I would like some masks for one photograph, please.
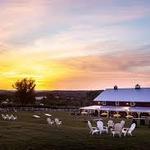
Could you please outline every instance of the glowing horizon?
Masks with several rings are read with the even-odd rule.
[[[92,90],[97,89],[103,89],[111,87],[117,84],[120,87],[133,87],[137,83],[144,87],[150,86],[150,47],[150,28],[149,30],[150,22],[150,2],[146,0],[121,1],[115,0],[75,0],[21,0],[0,0],[0,9],[1,7],[0,22],[1,26],[0,31],[0,72],[1,76],[0,81],[0,89],[12,89],[12,84],[16,81],[23,78],[33,78],[37,84],[36,89],[44,90],[61,90],[88,89]]]

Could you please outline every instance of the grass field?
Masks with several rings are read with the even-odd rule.
[[[64,112],[50,112],[53,117],[59,117],[63,122],[63,126],[58,128],[54,126],[52,127],[48,126],[46,120],[46,116],[44,116],[44,112],[17,112],[18,120],[16,121],[5,121],[0,118],[0,150],[39,150],[37,149],[44,150],[82,150],[80,149],[87,150],[126,150],[150,150],[150,129],[146,126],[142,126],[136,129],[132,137],[124,137],[120,138],[116,137],[114,138],[110,135],[102,134],[104,135],[90,135],[89,130],[87,126],[86,117],[76,116],[71,116],[70,113]],[[41,118],[39,119],[32,118],[33,113],[41,116]],[[130,122],[128,121],[126,125],[127,127]],[[117,122],[118,120],[114,120]]]

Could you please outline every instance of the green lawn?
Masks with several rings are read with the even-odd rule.
[[[114,138],[110,135],[102,134],[104,135],[90,135],[86,120],[87,120],[87,117],[77,116],[72,116],[66,112],[50,112],[53,117],[57,117],[61,119],[63,123],[62,127],[58,128],[54,126],[52,127],[48,126],[46,120],[46,116],[41,112],[17,112],[18,120],[16,121],[5,121],[0,118],[0,150],[39,150],[37,149],[44,150],[82,150],[80,149],[87,150],[93,150],[97,149],[102,150],[113,150],[111,149],[118,150],[150,150],[150,128],[143,126],[136,128],[135,132],[133,133],[133,137],[124,137],[120,138],[116,137]],[[39,119],[32,118],[32,114],[38,114],[42,117]],[[129,120],[126,125],[128,126],[130,122]],[[114,120],[117,122],[118,120]]]

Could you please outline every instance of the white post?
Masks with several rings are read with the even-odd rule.
[[[107,111],[107,118],[109,118],[109,111]]]
[[[137,111],[138,117],[139,118],[140,118],[140,114],[142,113],[138,112]]]

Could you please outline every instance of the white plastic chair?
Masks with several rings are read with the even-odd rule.
[[[132,132],[133,132],[136,126],[136,124],[135,123],[131,124],[131,125],[128,131],[127,132],[128,135],[132,136]]]
[[[88,126],[90,130],[90,132],[92,135],[96,133],[96,134],[100,132],[99,131],[97,127],[92,127],[92,125],[90,121],[88,121]]]
[[[13,120],[17,120],[17,116],[15,116],[14,115]]]
[[[108,133],[108,127],[104,126],[102,121],[97,121],[97,127],[99,130],[100,135],[102,133]]]
[[[124,128],[125,123],[124,119],[123,121],[122,119],[120,123],[123,129],[123,126]]]
[[[47,118],[47,122],[50,126],[54,124],[54,121],[51,120],[51,118]]]
[[[2,118],[5,120],[7,120],[7,117],[3,114],[1,114]]]
[[[13,120],[14,117],[12,113],[9,117],[9,120]]]
[[[17,116],[14,116],[12,113],[9,118],[11,120],[16,120],[17,118]]]
[[[122,129],[122,133],[125,137],[127,134],[127,132],[129,128],[124,128]]]
[[[8,114],[4,115],[6,116],[6,120],[10,120],[10,118]]]
[[[62,122],[63,121],[61,121],[57,118],[54,119],[54,120],[56,124],[57,128],[59,126],[61,126]]]
[[[12,115],[14,114],[11,114],[10,117],[7,113],[6,115],[2,114],[1,115],[4,120],[16,120],[17,119],[17,115],[16,117]]]
[[[122,131],[122,127],[121,123],[117,123],[114,125],[114,129],[111,130],[113,137],[116,135],[120,135],[118,136],[121,137]]]
[[[108,126],[108,128],[113,128],[114,124],[113,120],[109,120],[107,124]]]

